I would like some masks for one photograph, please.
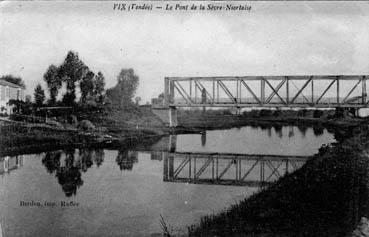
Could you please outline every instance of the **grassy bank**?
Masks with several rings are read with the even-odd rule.
[[[59,149],[84,148],[98,148],[115,149],[120,148],[123,146],[132,146],[139,143],[146,143],[151,144],[159,139],[162,136],[156,134],[140,132],[129,136],[127,135],[112,139],[105,139],[101,140],[94,135],[83,133],[76,131],[64,131],[49,129],[30,128],[26,133],[21,132],[22,127],[16,132],[12,131],[10,136],[5,133],[1,133],[0,140],[0,156],[8,155],[29,154],[51,151]]]
[[[283,177],[265,189],[220,213],[203,217],[199,223],[189,227],[190,236],[345,236],[351,232],[363,216],[368,218],[369,212],[369,133],[366,126],[352,131],[351,136],[344,141],[328,147],[322,147],[319,152],[300,169],[293,173]]]
[[[83,146],[111,146],[129,140],[141,139],[166,135],[176,133],[196,133],[204,129],[225,129],[235,127],[247,126],[274,127],[277,129],[284,125],[295,125],[303,128],[309,126],[313,126],[318,132],[325,128],[335,130],[346,129],[346,130],[366,122],[366,119],[358,119],[346,117],[338,118],[324,116],[320,118],[314,118],[307,113],[302,115],[297,112],[293,113],[289,111],[277,113],[265,112],[260,112],[257,114],[251,112],[240,115],[233,115],[226,111],[215,111],[209,110],[204,113],[201,111],[187,111],[179,110],[178,118],[179,126],[175,128],[169,128],[164,125],[161,120],[152,113],[150,107],[133,107],[128,110],[107,110],[102,112],[96,113],[85,111],[76,114],[74,121],[70,122],[49,124],[39,123],[34,124],[18,122],[11,123],[2,122],[1,126],[0,141],[0,151],[27,150],[32,150],[50,147]],[[82,121],[88,121],[93,124],[93,128],[85,128],[79,124]]]
[[[299,111],[291,111],[267,112],[261,113],[248,112],[238,115],[229,114],[231,113],[226,110],[210,110],[205,112],[199,111],[188,111],[180,110],[178,113],[178,120],[179,126],[186,128],[218,129],[219,129],[251,125],[260,126],[272,124],[275,125],[301,125],[312,126],[335,127],[347,127],[358,126],[368,121],[368,119],[345,116],[338,116],[323,114],[319,117],[315,118],[312,111],[304,113],[299,113]]]
[[[152,139],[157,139],[163,135],[149,130],[137,129],[128,129],[109,132],[105,129],[98,128],[94,130],[86,131],[81,129],[56,127],[43,124],[33,124],[9,122],[1,122],[0,131],[0,155],[34,153],[51,150],[71,148],[94,147],[109,148],[118,147],[124,144],[136,143],[139,141],[146,141]]]

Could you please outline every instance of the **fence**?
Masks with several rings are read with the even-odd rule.
[[[47,122],[47,118],[45,117],[34,116],[26,115],[16,114],[12,114],[11,117],[12,120],[17,121],[32,123],[45,123]]]

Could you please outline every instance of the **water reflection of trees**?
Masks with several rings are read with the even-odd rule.
[[[324,131],[324,127],[320,126],[314,126],[313,129],[314,135],[318,137],[319,136],[323,135]]]
[[[50,174],[54,173],[60,166],[60,160],[62,152],[60,151],[56,151],[58,152],[47,152],[42,160],[42,162],[45,167]]]
[[[294,126],[289,126],[289,130],[288,137],[290,138],[294,136],[295,135],[294,132]]]
[[[60,151],[46,152],[43,157],[42,162],[46,169],[49,174],[54,174],[62,188],[66,196],[69,197],[77,194],[77,189],[83,185],[82,174],[81,172],[85,172],[95,164],[97,167],[101,166],[104,159],[104,151],[101,149],[79,149],[77,158],[75,155],[77,150],[73,149],[66,149],[68,150]]]
[[[279,124],[277,124],[273,126],[275,131],[279,138],[282,138],[283,137],[283,133],[282,130],[283,126]]]
[[[121,170],[132,170],[133,168],[134,163],[137,163],[138,161],[138,156],[136,151],[130,151],[123,149],[122,149],[118,151],[118,156],[117,154],[116,162],[120,169]]]
[[[79,167],[75,165],[74,149],[70,149],[72,150],[67,150],[65,153],[66,156],[65,161],[65,166],[61,166],[56,172],[56,176],[60,185],[61,185],[64,192],[67,197],[69,197],[76,194],[78,188],[83,185],[83,181],[81,177],[81,173]]]
[[[304,138],[306,136],[306,132],[308,128],[308,126],[304,125],[297,125],[298,129]]]

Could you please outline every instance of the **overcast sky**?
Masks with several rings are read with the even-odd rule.
[[[133,68],[140,78],[140,84],[137,95],[142,97],[144,102],[157,95],[163,91],[163,77],[168,76],[225,76],[311,74],[369,74],[369,2],[244,2],[252,6],[251,12],[217,12],[205,13],[152,11],[154,12],[129,12],[113,11],[113,4],[118,2],[99,2],[95,1],[81,2],[48,2],[44,1],[30,2],[0,2],[0,75],[11,74],[22,77],[26,83],[28,94],[32,94],[36,84],[43,81],[43,75],[50,64],[60,64],[70,49],[78,52],[81,59],[95,72],[102,71],[106,78],[107,87],[112,87],[121,68]],[[158,1],[152,3],[164,5]]]

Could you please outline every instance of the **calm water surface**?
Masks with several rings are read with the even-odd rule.
[[[151,146],[137,147],[133,149],[104,150],[100,149],[56,151],[30,155],[21,155],[13,157],[0,158],[0,222],[4,236],[150,236],[160,233],[160,214],[171,225],[176,233],[185,233],[188,225],[195,223],[204,215],[218,212],[254,193],[262,186],[282,176],[287,172],[292,172],[302,166],[310,156],[316,153],[321,145],[334,142],[334,135],[323,129],[301,128],[291,126],[266,129],[247,127],[218,131],[207,131],[201,134],[181,135],[166,137]],[[40,202],[42,206],[20,206],[21,201],[28,202]],[[78,206],[62,207],[61,202],[78,203]],[[53,207],[45,207],[45,201],[57,205]]]

